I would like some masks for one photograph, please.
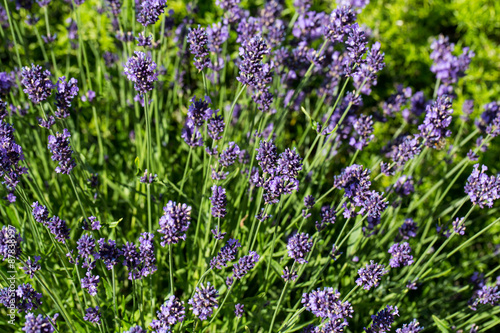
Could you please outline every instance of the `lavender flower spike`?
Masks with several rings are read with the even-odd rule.
[[[390,260],[390,266],[394,268],[402,266],[410,266],[413,262],[413,257],[414,256],[410,255],[411,249],[407,242],[401,243],[396,243],[392,245],[388,252],[393,256]]]
[[[76,164],[72,157],[73,152],[70,145],[69,139],[71,136],[70,132],[66,129],[64,129],[62,134],[58,133],[54,136],[49,134],[48,143],[48,148],[52,153],[52,157],[51,157],[53,161],[58,161],[59,163],[55,170],[58,173],[69,174]]]
[[[359,277],[356,281],[357,286],[363,286],[364,290],[369,290],[373,287],[374,288],[378,286],[383,275],[387,274],[389,272],[383,265],[376,263],[372,260],[370,260],[370,264],[368,264],[364,267],[358,270]]]
[[[130,81],[134,82],[134,86],[135,90],[142,94],[149,92],[153,89],[153,83],[158,80],[156,69],[157,65],[151,58],[151,57],[143,52],[135,51],[135,55],[129,58],[127,62],[124,67],[124,73]]]
[[[201,320],[205,320],[209,318],[213,313],[213,309],[218,307],[218,302],[217,298],[219,295],[218,291],[208,281],[205,287],[201,282],[199,289],[197,286],[194,296],[188,302],[192,307],[190,308],[193,312],[195,316]]]
[[[296,261],[301,264],[308,263],[305,259],[306,255],[310,252],[313,244],[308,234],[304,233],[299,233],[301,234],[296,234],[289,239],[287,246],[288,251],[288,255]]]
[[[46,100],[50,96],[53,85],[50,79],[51,74],[48,70],[44,70],[41,66],[32,64],[31,68],[29,67],[25,67],[22,69],[21,78],[22,76],[21,82],[25,88],[23,90],[28,96],[33,103],[37,104]]]
[[[500,197],[500,176],[489,176],[484,172],[488,170],[486,165],[481,165],[481,170],[479,170],[479,164],[475,164],[474,169],[470,176],[468,177],[467,182],[464,188],[466,193],[470,198],[471,202],[475,205],[478,205],[481,209],[485,206],[492,207],[494,201]]]
[[[140,23],[145,27],[151,25],[155,24],[159,19],[160,15],[163,14],[165,9],[167,5],[167,0],[146,0],[142,2],[141,9],[136,20]]]
[[[78,94],[79,89],[77,85],[78,81],[74,78],[70,78],[68,82],[65,81],[65,76],[61,76],[56,84],[57,91],[56,94],[56,100],[55,104],[57,108],[55,115],[59,118],[67,118],[69,115],[69,109],[71,106],[71,102],[74,97]]]
[[[177,244],[181,240],[185,240],[186,236],[185,233],[190,225],[191,213],[191,207],[184,204],[169,201],[163,209],[165,214],[160,219],[159,223],[160,227],[158,230],[159,233],[164,234],[162,237],[161,246],[165,246],[168,244]]]

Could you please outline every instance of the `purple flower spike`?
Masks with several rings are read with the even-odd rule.
[[[408,243],[404,242],[405,243],[396,243],[392,245],[388,252],[392,255],[390,262],[390,266],[394,268],[402,266],[410,266],[413,262],[413,257],[414,256],[410,255],[411,249]]]
[[[291,270],[287,267],[285,267],[281,276],[285,282],[291,281],[295,281],[296,280],[298,276],[297,274],[297,270]]]
[[[29,67],[24,67],[21,74],[21,82],[24,87],[23,91],[25,92],[33,103],[37,104],[46,100],[50,96],[53,85],[50,79],[51,74],[48,70],[44,70],[41,66],[32,64],[31,68]]]
[[[51,333],[56,332],[56,327],[54,326],[57,318],[60,315],[56,313],[52,318],[44,316],[40,314],[36,316],[32,313],[27,313],[25,317],[25,323],[22,330],[27,333]]]
[[[222,269],[222,267],[227,267],[227,263],[235,259],[238,250],[241,246],[238,240],[234,239],[229,239],[225,245],[221,249],[217,255],[211,260],[210,265],[212,269],[216,268],[218,269]]]
[[[37,200],[37,202],[32,203],[32,214],[35,220],[36,221],[45,225],[48,223],[49,217],[49,213],[46,207],[42,205],[40,205]]]
[[[161,246],[164,246],[172,244],[176,244],[181,240],[185,240],[186,236],[185,232],[186,232],[190,224],[191,214],[191,207],[184,204],[169,201],[163,209],[165,214],[159,220],[160,229],[157,231],[165,236],[162,236]]]
[[[345,320],[352,317],[354,311],[350,303],[346,301],[342,302],[340,293],[336,290],[330,287],[328,287],[321,289],[319,288],[309,293],[304,293],[302,297],[302,303],[305,308],[316,316],[324,319],[328,318],[331,320]]]
[[[82,288],[86,289],[91,296],[96,296],[98,291],[97,288],[100,281],[100,279],[99,275],[92,275],[91,271],[87,271],[86,275],[87,276],[81,279],[81,284]]]
[[[395,319],[395,316],[399,316],[398,308],[395,306],[387,306],[386,308],[380,311],[376,315],[372,315],[371,317],[373,321],[372,325],[369,327],[364,329],[366,333],[384,333],[389,332],[393,323]]]
[[[57,90],[56,95],[56,100],[55,104],[57,108],[55,112],[56,117],[61,118],[67,118],[69,115],[69,109],[71,106],[71,102],[74,97],[78,94],[79,89],[77,85],[78,81],[74,78],[70,78],[68,82],[65,81],[65,76],[63,76],[58,79],[56,86]]]
[[[164,13],[164,11],[167,5],[167,0],[146,0],[142,2],[141,9],[137,17],[137,21],[146,27],[147,26],[155,24],[159,19],[160,15]]]
[[[137,325],[132,327],[131,327],[129,331],[123,332],[126,333],[147,333],[147,330],[142,328],[141,326]]]
[[[214,308],[218,308],[218,302],[217,298],[219,295],[218,291],[208,281],[205,287],[201,282],[199,289],[197,286],[194,296],[187,302],[193,307],[189,308],[193,311],[193,314],[201,320],[207,320],[213,313]]]
[[[194,97],[190,100],[191,103],[188,108],[187,117],[188,118],[187,122],[190,126],[194,126],[199,127],[203,125],[205,121],[206,121],[212,116],[213,110],[209,106],[211,99],[207,96],[204,97],[204,99],[196,99],[196,96],[192,96]]]
[[[76,162],[73,160],[72,155],[73,152],[71,148],[69,139],[71,136],[70,132],[66,128],[61,135],[58,131],[55,136],[49,134],[48,141],[48,148],[52,153],[52,157],[51,157],[53,161],[58,161],[59,165],[55,169],[56,173],[69,174],[74,167],[76,166]]]
[[[89,307],[91,308],[86,309],[86,313],[83,319],[88,322],[100,324],[101,318],[101,314],[99,310],[99,306],[94,307],[96,308]]]
[[[452,119],[451,115],[453,112],[451,99],[445,95],[438,97],[436,101],[426,107],[426,113],[424,121],[418,128],[420,132],[419,136],[423,139],[426,146],[433,147],[440,147],[444,142],[445,138],[451,136],[451,130],[448,129],[451,123]]]
[[[272,173],[275,168],[278,159],[276,146],[272,140],[270,141],[261,141],[258,149],[257,150],[256,159],[259,165],[264,173]]]
[[[405,324],[400,328],[396,329],[396,333],[417,333],[423,330],[425,328],[418,325],[420,325],[416,318],[413,321],[407,324]]]
[[[37,262],[39,262],[41,258],[40,256],[34,256],[34,260],[33,260],[30,258],[27,259],[25,264],[22,268],[28,276],[29,274],[30,278],[33,278],[34,276],[36,271],[38,271],[41,269],[41,265]]]
[[[211,200],[212,206],[212,216],[216,217],[217,218],[224,218],[227,212],[226,207],[227,203],[226,194],[226,190],[219,186],[215,185],[211,187],[212,191],[212,195],[209,199]]]
[[[116,245],[115,241],[110,239],[107,243],[104,238],[98,239],[99,249],[99,257],[104,263],[107,269],[110,270],[119,262],[119,258],[122,254],[122,252]]]
[[[313,243],[311,239],[307,233],[299,233],[301,234],[296,234],[291,237],[288,241],[287,247],[288,251],[288,255],[292,258],[297,262],[301,264],[308,263],[305,259],[306,255],[311,251]]]
[[[356,18],[356,14],[352,11],[350,7],[344,6],[340,6],[333,10],[330,16],[328,24],[324,26],[323,31],[325,38],[329,39],[333,43],[338,43],[343,41],[344,37],[351,29],[351,25],[355,22]]]
[[[158,80],[156,69],[157,65],[151,58],[151,57],[143,52],[135,51],[135,55],[129,58],[127,62],[124,67],[124,73],[130,81],[134,83],[135,90],[142,94],[149,92],[153,89],[153,83]]]
[[[160,307],[160,311],[157,311],[157,315],[158,319],[152,320],[154,321],[150,325],[154,332],[159,333],[166,332],[170,331],[171,327],[177,323],[183,321],[185,316],[184,302],[179,300],[173,295]]]
[[[244,305],[242,304],[236,304],[235,307],[235,311],[234,311],[237,318],[241,318],[244,312]]]
[[[234,163],[238,157],[240,153],[240,149],[238,145],[233,142],[229,142],[228,147],[222,152],[220,157],[219,162],[221,166],[228,167]]]
[[[370,264],[368,264],[364,267],[358,270],[359,277],[356,281],[357,286],[362,286],[366,290],[370,290],[372,287],[375,288],[380,284],[380,281],[383,275],[387,274],[389,272],[383,265],[376,263],[372,260],[370,260]]]
[[[249,271],[253,269],[258,261],[259,261],[260,257],[255,251],[251,251],[250,250],[249,255],[243,257],[239,259],[238,263],[233,266],[233,278],[241,280]]]
[[[475,164],[474,169],[470,176],[468,177],[467,182],[464,188],[466,193],[470,198],[471,202],[475,205],[478,205],[481,209],[485,206],[492,207],[494,201],[500,197],[500,176],[489,176],[485,173],[488,169],[486,165],[481,165],[481,170],[479,170],[479,164]]]
[[[191,29],[187,37],[188,42],[190,47],[190,51],[194,56],[194,64],[197,69],[201,71],[210,65],[209,53],[207,48],[208,42],[208,36],[206,30],[200,26],[196,27],[198,28]]]

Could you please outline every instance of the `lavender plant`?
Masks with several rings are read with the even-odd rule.
[[[433,19],[425,16],[427,7],[415,12],[400,8],[405,14],[390,28],[386,23],[399,15],[395,5],[364,1],[255,1],[221,0],[191,4],[163,0],[55,2],[19,0],[0,4],[0,225],[0,320],[3,332],[280,332],[460,332],[495,331],[500,325],[499,221],[497,217],[500,188],[497,137],[500,133],[499,86],[489,79],[495,76],[495,56],[467,42],[464,17]],[[418,42],[406,26],[416,14],[420,23]],[[404,45],[392,45],[389,34],[407,38]],[[414,53],[401,53],[402,48],[413,47]]]

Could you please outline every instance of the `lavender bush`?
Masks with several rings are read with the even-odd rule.
[[[0,326],[2,332],[270,332],[482,332],[498,330],[500,307],[499,217],[500,180],[497,145],[500,125],[497,71],[488,67],[496,58],[468,39],[466,18],[438,27],[434,18],[417,13],[401,5],[364,1],[254,1],[220,0],[191,4],[162,0],[125,1],[118,0],[61,2],[20,0],[0,3],[0,226]],[[417,20],[422,20],[418,43],[407,27]],[[408,36],[404,44],[392,45],[388,37]],[[398,16],[396,31],[386,28]],[[411,46],[415,53],[400,54]]]

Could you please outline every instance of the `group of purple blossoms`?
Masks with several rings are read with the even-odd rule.
[[[454,58],[449,51],[450,47],[446,46],[447,40],[440,37],[440,39],[433,48],[436,54],[432,59],[435,60],[434,71],[439,79],[445,84],[445,88],[440,87],[440,92],[443,90],[452,83],[456,83],[456,78],[463,74],[464,70],[467,66],[471,56],[468,51],[464,51],[465,56],[461,58]],[[350,59],[359,65],[362,60],[360,54],[363,47],[358,44],[364,39],[359,32],[359,27],[350,28],[353,25],[354,19],[350,18],[352,14],[342,15],[346,13],[338,12],[330,18],[330,24],[328,27],[330,33],[329,38],[338,39],[342,40],[343,36],[348,34],[351,39],[347,41]],[[474,204],[478,204],[481,208],[485,205],[492,206],[492,201],[498,198],[497,190],[498,186],[498,178],[485,176],[486,167],[484,165],[482,172],[478,171],[478,165],[476,165],[473,173],[469,179],[466,190]],[[422,137],[428,140],[429,144],[439,142],[439,139],[450,135],[448,130],[445,130],[448,126],[451,119],[448,105],[452,104],[443,99],[442,101],[438,99],[434,110],[427,112],[430,116],[422,126]],[[163,13],[166,2],[158,1],[145,1],[142,5],[141,14],[138,20],[142,20],[144,25],[153,24],[158,18],[159,14]],[[373,322],[373,326],[365,330],[369,332],[382,331],[382,327],[386,326],[388,322],[391,322],[391,316],[397,315],[397,308],[388,307],[387,309],[380,312],[375,316],[372,316]],[[182,319],[176,321],[183,321],[184,311],[174,311],[169,309],[173,307],[179,308],[174,301],[176,300],[173,295],[168,304],[162,305],[162,318],[171,325],[175,324],[177,317]],[[214,216],[219,216],[224,215],[225,203],[225,190],[218,187],[213,190],[213,205],[215,209],[211,210]],[[206,288],[202,285],[200,290],[197,290],[198,302],[202,302],[214,303],[215,293],[208,285]],[[314,36],[314,25],[310,27],[309,17],[314,16],[309,13],[306,14],[307,6],[304,6],[299,21],[307,34],[304,35]],[[307,253],[308,243],[307,236],[305,237],[298,234],[300,236],[292,237],[292,243],[301,244],[307,244],[303,247],[307,250],[292,251],[290,256],[296,256],[297,260],[303,261],[303,253]],[[53,140],[54,146],[51,150],[56,151],[56,156],[55,160],[63,162],[68,160],[68,152],[64,153],[65,148],[64,144],[56,144],[56,140]],[[241,14],[241,11],[237,5],[227,5],[221,1],[220,6],[225,6],[229,9],[228,14],[234,18]],[[401,254],[410,265],[412,260],[407,258],[405,247],[403,249],[397,248],[393,249],[396,244],[391,248],[390,253]],[[357,84],[358,88],[364,89],[363,84],[358,83],[366,80],[361,80],[363,73],[360,65],[357,76]],[[410,331],[410,325],[416,328],[419,324],[414,322],[407,325],[402,329],[396,331],[403,332]],[[59,116],[56,111],[56,116],[60,117],[64,117],[64,108],[61,112],[58,105]],[[65,166],[63,163],[62,168],[64,170],[69,169],[69,171],[62,173],[70,173],[72,166]],[[98,308],[88,312],[89,319],[94,315]],[[363,128],[363,120],[357,120],[358,128]],[[69,133],[63,133],[63,138],[62,143],[69,137]],[[86,248],[87,238],[84,239],[82,248],[82,252]],[[394,265],[398,265],[402,259],[395,259]],[[147,74],[151,69],[147,67],[144,70]],[[30,322],[36,320],[36,317],[30,317]],[[255,72],[251,75],[262,75],[262,73]],[[147,80],[145,81],[151,83],[155,79]],[[72,80],[68,84],[68,91],[71,90],[69,86]],[[206,313],[206,311],[199,311],[200,314]],[[453,62],[458,62],[458,65],[454,66]],[[262,70],[265,76],[267,70]],[[65,103],[58,103],[64,107]],[[179,315],[173,315],[171,313],[179,313]],[[71,153],[69,153],[69,161],[71,158]],[[355,140],[350,140],[359,145]],[[392,265],[393,259],[391,259],[391,266],[396,267]],[[378,46],[374,45],[376,51]],[[59,87],[60,79],[58,82],[58,91]],[[62,92],[66,89],[60,88]],[[177,229],[182,230],[183,226]],[[316,16],[315,21],[319,21]],[[298,36],[304,32],[299,32]],[[314,60],[318,55],[314,55]],[[353,31],[346,32],[350,29]],[[139,68],[139,72],[143,70]],[[356,81],[356,77],[352,76]],[[415,144],[411,147],[415,148]],[[188,223],[185,229],[187,229]],[[175,235],[177,231],[173,233]]]

